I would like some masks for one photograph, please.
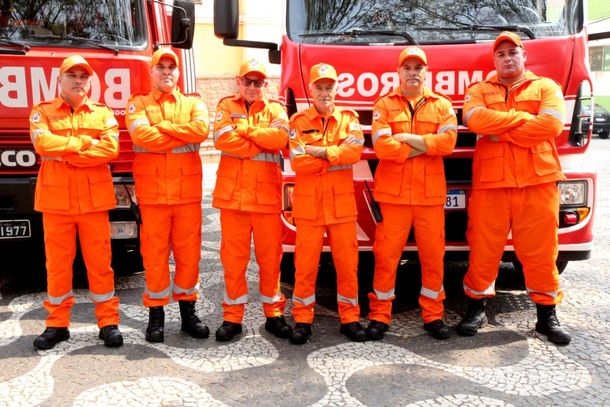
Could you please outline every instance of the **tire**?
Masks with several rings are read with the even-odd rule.
[[[603,131],[605,132],[600,132],[598,135],[600,139],[608,139],[610,134],[610,132],[608,131]]]

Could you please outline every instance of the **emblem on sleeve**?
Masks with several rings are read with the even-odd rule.
[[[222,120],[223,114],[220,110],[218,113],[217,111],[216,117],[216,121],[219,122]]]
[[[375,121],[379,119],[380,115],[380,111],[379,110],[375,110],[373,116],[373,120],[375,120]]]
[[[465,97],[464,101],[467,102],[469,102],[471,100],[471,96],[470,94],[466,94]]]
[[[290,129],[290,139],[293,140],[296,138],[296,130],[294,129]]]
[[[40,114],[38,111],[36,112],[32,115],[32,119],[31,117],[32,122],[37,123],[40,121]]]
[[[136,109],[135,103],[132,103],[129,107],[129,111],[130,113],[134,113]]]

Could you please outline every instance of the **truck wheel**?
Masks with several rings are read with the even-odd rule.
[[[608,131],[603,131],[605,132],[600,132],[598,135],[600,139],[608,139],[608,138],[610,134],[610,132]]]

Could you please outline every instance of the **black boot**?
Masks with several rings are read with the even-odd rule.
[[[38,349],[42,350],[46,350],[51,349],[58,343],[66,340],[70,338],[70,334],[68,328],[64,327],[47,327],[43,333],[34,339],[33,346]]]
[[[352,341],[357,342],[361,342],[366,341],[367,337],[366,332],[362,326],[358,321],[357,321],[340,325],[340,333],[348,337]]]
[[[535,330],[540,333],[547,336],[548,340],[553,343],[559,345],[565,345],[569,344],[571,340],[571,336],[565,329],[561,327],[556,315],[555,309],[555,305],[548,305],[536,304],[537,312],[537,321]]]
[[[479,331],[477,330],[487,324],[487,318],[485,312],[485,307],[488,299],[469,299],[468,308],[465,316],[459,324],[458,323],[457,330],[458,334],[465,336],[473,336]]]
[[[108,325],[101,328],[99,332],[99,338],[104,340],[104,345],[107,347],[118,347],[123,345],[123,337],[117,325]]]
[[[242,333],[242,325],[240,324],[227,321],[223,321],[222,325],[218,328],[215,334],[216,340],[221,342],[225,342],[230,341],[238,334]]]
[[[449,330],[441,318],[424,324],[424,330],[430,333],[435,339],[442,340],[448,339],[450,336]]]
[[[201,320],[197,316],[195,312],[195,301],[186,301],[180,300],[179,303],[180,312],[182,324],[181,325],[181,330],[188,333],[195,338],[208,338],[210,332],[208,327],[201,323]]]
[[[291,334],[290,339],[291,344],[305,344],[311,336],[312,334],[311,324],[305,323],[296,323],[294,329]]]
[[[164,310],[162,306],[155,307],[149,307],[149,320],[145,336],[146,341],[151,342],[159,343],[164,341]]]
[[[366,329],[367,338],[371,340],[379,340],[383,339],[385,332],[387,332],[389,328],[388,324],[375,320],[371,320],[369,324]]]
[[[270,332],[274,335],[279,338],[288,338],[292,333],[292,329],[285,321],[284,316],[279,316],[275,317],[266,317],[265,329]]]

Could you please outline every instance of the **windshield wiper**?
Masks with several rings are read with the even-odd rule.
[[[354,37],[359,35],[366,36],[382,35],[383,36],[398,36],[404,38],[408,43],[413,45],[417,45],[416,40],[408,32],[404,32],[391,30],[375,30],[361,29],[355,28],[350,30],[342,31],[332,31],[314,32],[299,34],[302,38],[303,37],[333,36],[350,36]]]
[[[457,22],[464,25],[462,26],[464,27],[452,29],[455,31],[458,31],[464,29],[475,31],[517,31],[525,33],[530,39],[536,39],[535,33],[529,28],[525,26],[517,25],[491,25],[469,24]],[[443,28],[439,28],[437,29],[443,30]]]
[[[88,38],[76,36],[68,35],[46,35],[44,36],[33,36],[33,38],[39,37],[47,39],[48,38],[60,40],[68,40],[98,47],[98,48],[105,49],[111,51],[116,55],[119,53],[119,50],[116,48],[102,44],[95,40]]]
[[[0,44],[8,45],[13,46],[17,46],[22,48],[22,50],[26,52],[30,50],[31,47],[27,44],[22,42],[11,40],[7,38],[0,38]]]

